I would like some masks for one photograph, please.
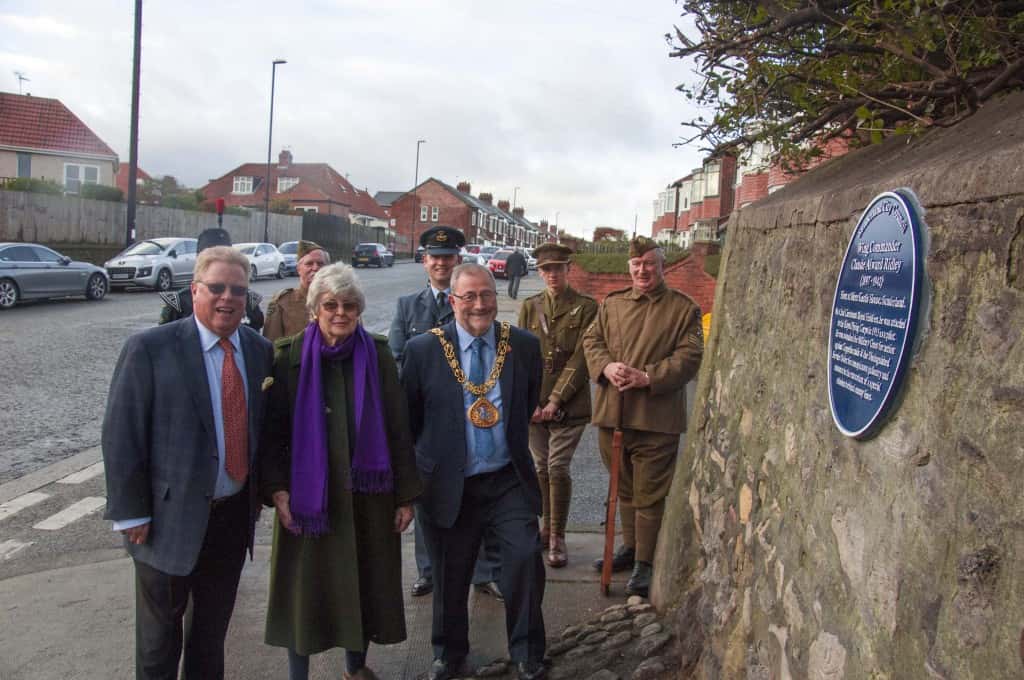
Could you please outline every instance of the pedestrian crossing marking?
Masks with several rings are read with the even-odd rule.
[[[106,503],[106,499],[102,497],[86,497],[61,511],[34,525],[34,529],[51,531],[60,529],[73,522],[103,507]]]
[[[31,542],[22,542],[11,539],[0,542],[0,560],[7,560],[9,559],[22,550],[34,544]]]
[[[49,498],[48,494],[37,492],[29,492],[4,503],[0,504],[0,521],[13,515],[22,510]]]
[[[101,461],[76,472],[71,474],[59,480],[58,483],[65,484],[79,484],[95,477],[103,473],[104,467],[104,463]]]

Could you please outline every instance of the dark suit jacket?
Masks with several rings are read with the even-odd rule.
[[[125,544],[132,557],[168,574],[185,575],[192,571],[202,546],[218,471],[218,454],[208,382],[195,318],[191,316],[132,335],[125,343],[113,375],[102,432],[107,492],[106,519],[121,520],[150,516],[152,522],[147,542],[142,545]],[[265,404],[262,382],[271,372],[272,344],[244,324],[239,330],[246,371],[250,465],[250,495],[249,548],[253,543],[254,526],[260,505],[256,496],[256,457]]]
[[[426,487],[420,502],[430,521],[440,527],[449,528],[455,523],[461,505],[466,458],[465,413],[462,388],[455,379],[437,338],[429,333],[415,336],[406,345],[402,369],[402,381],[409,404],[411,428],[415,442],[417,467]],[[499,380],[502,397],[502,414],[510,457],[528,500],[537,515],[541,514],[540,490],[528,444],[529,420],[538,402],[541,372],[539,340],[528,332],[512,327],[509,352]],[[446,338],[459,350],[458,336],[453,321],[442,327]],[[501,332],[495,323],[496,335]]]
[[[407,341],[413,337],[450,322],[454,315],[450,304],[446,305],[444,314],[441,314],[432,290],[429,286],[422,291],[399,298],[396,313],[392,321],[388,335],[388,344],[395,359],[400,365]]]

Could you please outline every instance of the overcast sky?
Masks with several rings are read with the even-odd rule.
[[[670,0],[599,1],[567,0],[356,0],[277,2],[146,0],[143,15],[139,166],[154,175],[171,174],[195,188],[245,162],[265,162],[272,59],[287,59],[277,70],[272,154],[290,148],[296,162],[326,162],[368,191],[411,189],[414,182],[416,139],[428,140],[421,148],[419,177],[471,182],[474,195],[486,191],[511,201],[515,189],[529,219],[555,221],[572,233],[589,235],[595,225],[631,229],[638,214],[640,233],[650,233],[653,200],[662,188],[700,163],[699,148],[672,148],[683,132],[680,122],[695,115],[673,87],[690,76],[684,63],[669,58],[663,35],[682,21],[678,6]],[[124,163],[128,162],[133,15],[131,0],[0,0],[0,91],[19,92],[14,70],[27,75],[24,92],[60,99],[117,152]]]

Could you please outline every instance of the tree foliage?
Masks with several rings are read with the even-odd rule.
[[[889,134],[913,133],[931,126],[951,126],[970,115],[997,93],[1024,85],[1024,1],[977,0],[877,0],[829,1],[787,0],[744,2],[733,0],[677,0],[694,23],[700,39],[692,39],[679,29],[667,36],[672,57],[693,60],[701,79],[694,84],[680,84],[677,89],[699,106],[714,110],[711,118],[684,123],[693,133],[683,143],[702,141],[714,154],[763,140],[786,158],[797,158],[814,146],[806,144],[846,134],[866,142],[877,142]]]

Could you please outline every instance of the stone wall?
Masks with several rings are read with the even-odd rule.
[[[716,679],[902,679],[986,680],[1024,677],[1021,655],[1024,590],[1024,343],[1024,93],[991,104],[960,126],[857,151],[819,168],[770,197],[734,213],[719,275],[715,314],[700,376],[690,430],[680,459],[659,544],[652,598],[675,621],[685,677]],[[861,442],[842,436],[831,421],[827,387],[827,338],[836,277],[853,228],[873,196],[896,187],[910,187],[921,201],[930,241],[925,259],[927,307],[922,308],[921,333],[896,412],[874,438]]]

